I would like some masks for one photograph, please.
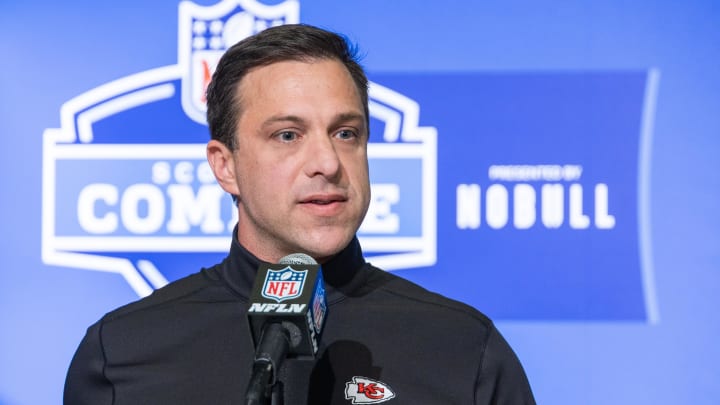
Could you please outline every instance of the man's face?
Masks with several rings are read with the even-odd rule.
[[[241,244],[263,260],[274,262],[283,256],[296,252],[307,253],[321,262],[333,256],[346,246],[355,234],[367,210],[370,196],[367,155],[368,128],[360,96],[349,73],[340,62],[332,60],[318,60],[311,62],[285,61],[253,69],[239,83],[241,112],[236,131],[237,148],[232,154],[236,190],[225,190],[239,196],[239,217],[238,238]]]

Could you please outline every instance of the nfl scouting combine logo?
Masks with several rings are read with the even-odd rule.
[[[179,4],[178,63],[137,73],[99,86],[64,103],[60,109],[61,127],[46,130],[43,137],[42,259],[46,264],[117,273],[141,296],[226,255],[237,214],[228,196],[218,187],[204,156],[208,134],[205,118],[205,90],[222,52],[237,41],[272,26],[299,22],[299,2],[291,0],[270,7],[251,0],[224,0],[207,8],[184,0]],[[373,262],[388,269],[433,265],[436,259],[436,129],[419,126],[419,106],[414,100],[373,82],[369,89],[371,125],[382,138],[368,145],[371,174],[372,199],[368,214],[358,234],[366,254],[373,257]],[[298,282],[292,274],[286,287],[268,288],[267,293],[278,299],[288,299]]]

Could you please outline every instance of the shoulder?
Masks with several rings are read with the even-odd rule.
[[[384,296],[385,300],[392,301],[396,305],[407,308],[415,308],[433,319],[446,319],[454,321],[463,321],[461,327],[475,326],[487,333],[494,328],[493,323],[487,316],[473,307],[461,302],[431,291],[413,282],[389,272],[380,269],[371,265],[367,265],[366,270],[369,274],[366,280],[367,287],[376,294]]]
[[[190,300],[194,297],[210,294],[219,287],[222,288],[222,284],[217,276],[213,268],[208,268],[170,283],[163,287],[156,290],[150,295],[120,307],[106,314],[98,323],[106,323],[116,321],[133,315],[160,310],[182,303],[184,301]]]
[[[533,396],[523,368],[516,355],[500,332],[488,317],[471,306],[430,291],[412,282],[369,265],[368,285],[372,285],[371,291],[381,296],[387,307],[398,308],[402,313],[398,318],[411,320],[412,324],[424,326],[413,329],[413,340],[418,336],[432,342],[437,350],[443,350],[444,356],[453,359],[462,359],[461,363],[476,369],[472,371],[466,370],[468,376],[475,372],[475,403],[491,403],[535,404]],[[475,363],[467,360],[476,359]],[[453,367],[460,363],[455,362]]]

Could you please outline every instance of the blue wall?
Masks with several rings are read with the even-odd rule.
[[[515,316],[503,313],[501,304],[476,305],[493,317],[524,363],[539,404],[714,404],[720,396],[720,346],[715,342],[720,330],[720,298],[720,117],[720,6],[713,1],[573,2],[529,1],[447,2],[392,1],[301,1],[300,21],[344,32],[366,52],[364,63],[373,79],[401,92],[403,77],[439,78],[465,74],[475,78],[535,74],[647,73],[651,68],[660,73],[650,148],[648,222],[652,284],[657,312],[655,323],[643,316]],[[130,0],[122,2],[28,1],[0,5],[0,170],[2,181],[0,212],[3,235],[0,251],[0,404],[60,404],[65,371],[86,327],[109,310],[138,298],[136,293],[118,274],[47,265],[41,261],[42,135],[45,128],[60,128],[60,106],[74,97],[112,80],[177,62],[178,2],[169,0],[148,2]],[[416,270],[400,270],[400,274],[465,301],[476,299],[452,290],[452,285],[434,285],[452,275],[428,276],[431,267]],[[440,158],[444,142],[463,142],[443,130],[441,114],[421,103],[421,125],[437,126]],[[638,148],[639,130],[636,136],[612,145],[617,150]],[[438,265],[449,258],[448,248],[439,240]],[[487,274],[477,273],[478,297]],[[468,128],[481,128],[484,122],[468,120]],[[437,217],[454,220],[454,213],[443,211]],[[523,292],[507,298],[507,302],[518,302]],[[448,100],[448,117],[453,117],[452,100]],[[543,279],[523,288],[542,287]]]

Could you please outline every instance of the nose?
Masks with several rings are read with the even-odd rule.
[[[318,134],[314,136],[310,136],[307,143],[305,171],[309,177],[322,176],[332,180],[336,179],[339,175],[341,171],[341,162],[331,136],[324,134]]]

